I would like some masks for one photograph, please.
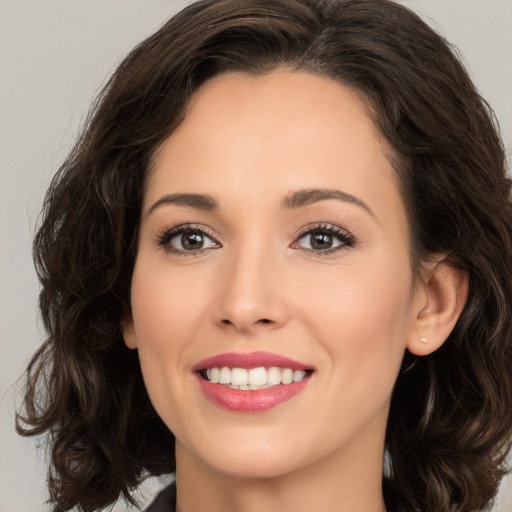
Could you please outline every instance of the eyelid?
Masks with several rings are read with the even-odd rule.
[[[156,235],[156,244],[167,252],[175,255],[186,256],[196,255],[200,253],[204,253],[211,249],[222,247],[216,236],[209,228],[203,225],[190,223],[185,223],[169,228],[164,228],[158,231]],[[170,241],[175,237],[183,233],[190,232],[188,231],[198,232],[205,236],[215,243],[216,247],[207,247],[189,251],[177,249],[170,245]]]
[[[356,237],[347,230],[329,222],[321,222],[306,226],[300,230],[291,246],[292,248],[301,250],[305,252],[319,256],[326,256],[355,246],[357,242]],[[294,247],[302,238],[315,232],[319,232],[324,231],[338,238],[342,243],[338,246],[329,249],[321,250],[310,249],[299,247]]]
[[[222,246],[217,237],[209,227],[199,224],[185,223],[169,228],[164,228],[158,231],[156,235],[156,244],[167,252],[173,254],[183,256],[191,256],[206,252],[212,249],[222,248]],[[327,222],[318,222],[304,227],[295,235],[294,240],[290,246],[294,249],[298,249],[304,252],[313,254],[317,256],[326,256],[355,246],[357,242],[356,237],[347,230],[337,225]],[[200,233],[212,241],[215,245],[215,247],[200,248],[196,250],[187,250],[174,248],[170,243],[173,238],[181,234],[190,231]],[[299,241],[306,236],[316,232],[325,232],[335,237],[341,242],[340,245],[327,249],[320,250],[316,249],[310,249],[297,246]]]

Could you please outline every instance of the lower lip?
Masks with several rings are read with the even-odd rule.
[[[214,384],[198,375],[199,384],[204,394],[216,405],[226,410],[236,412],[263,412],[278,406],[286,402],[300,393],[306,386],[310,378],[308,375],[301,381],[285,385],[281,385],[259,390],[242,390],[230,388],[224,385]]]

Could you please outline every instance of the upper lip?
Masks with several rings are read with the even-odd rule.
[[[202,360],[193,366],[193,371],[199,371],[214,367],[218,368],[225,367],[236,368],[234,367],[248,369],[260,367],[274,367],[289,368],[295,370],[312,370],[311,366],[284,356],[264,351],[257,351],[255,352],[231,352],[219,354]]]

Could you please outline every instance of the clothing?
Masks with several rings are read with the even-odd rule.
[[[174,512],[176,508],[176,483],[175,481],[160,492],[145,512]]]

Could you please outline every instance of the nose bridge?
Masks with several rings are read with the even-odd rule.
[[[224,325],[229,325],[242,331],[250,330],[262,325],[280,326],[286,319],[286,301],[278,282],[279,263],[278,258],[268,241],[247,238],[247,239],[238,243],[227,252],[225,270],[222,274],[222,282],[219,287],[220,293],[218,302],[217,319]]]

